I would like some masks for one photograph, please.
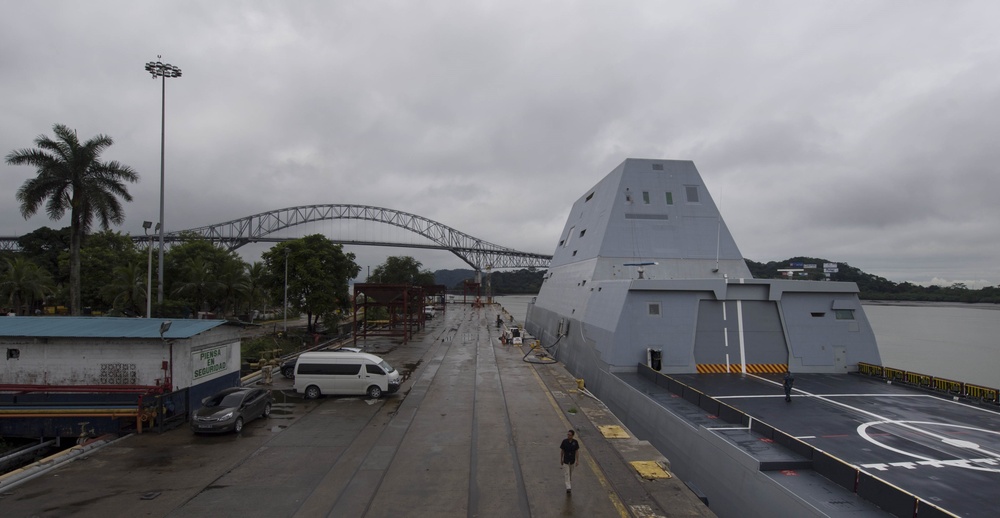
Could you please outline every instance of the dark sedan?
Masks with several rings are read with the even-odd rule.
[[[240,433],[245,424],[259,417],[269,417],[272,406],[272,396],[268,389],[234,387],[225,389],[214,395],[202,400],[202,407],[193,413],[191,421],[191,428],[196,433],[218,433],[232,431]]]

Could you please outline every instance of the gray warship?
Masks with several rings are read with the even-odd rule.
[[[575,201],[536,299],[528,306],[525,329],[639,437],[652,443],[670,460],[672,470],[721,517],[826,516],[992,516],[1000,506],[996,490],[968,491],[976,487],[995,487],[1000,478],[1000,416],[993,405],[974,404],[968,393],[996,397],[991,388],[983,392],[882,366],[876,338],[863,310],[856,283],[754,278],[693,161],[628,159]],[[785,400],[781,381],[787,371],[794,377],[791,402]]]

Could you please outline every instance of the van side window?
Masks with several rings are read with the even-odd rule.
[[[316,364],[307,363],[298,365],[298,373],[305,375],[359,375],[361,364]]]
[[[361,368],[361,364],[334,364],[334,374],[345,375],[356,375],[360,373]]]
[[[370,364],[366,364],[366,369],[368,374],[384,375],[386,374],[379,366]]]

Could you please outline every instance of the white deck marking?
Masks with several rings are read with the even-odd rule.
[[[815,394],[799,389],[792,389],[802,394],[873,418],[875,422],[865,423],[858,426],[857,431],[861,437],[873,444],[897,453],[927,462],[966,468],[981,471],[1000,472],[1000,470],[972,465],[971,462],[975,462],[979,459],[936,460],[908,452],[880,443],[867,435],[866,430],[870,425],[881,424],[892,424],[935,439],[947,444],[954,439],[908,424],[912,423],[921,425],[944,426],[973,430],[1000,435],[1000,432],[960,425],[954,425],[942,423],[894,420],[847,404],[832,400],[827,397]],[[984,454],[995,460],[1000,458],[1000,454],[982,449],[977,446],[973,450]],[[780,386],[780,383],[752,374],[746,374],[764,382]]]

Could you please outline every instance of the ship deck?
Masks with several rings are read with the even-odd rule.
[[[796,374],[791,403],[784,400],[781,375],[699,374],[673,374],[666,376],[694,390],[670,391],[663,385],[638,374],[618,376],[675,413],[679,404],[687,407],[687,420],[707,428],[760,463],[760,469],[786,486],[802,485],[801,475],[812,476],[813,460],[810,453],[823,452],[856,468],[862,474],[852,480],[854,470],[838,470],[842,477],[834,483],[864,493],[857,486],[867,484],[869,492],[881,499],[878,506],[897,515],[913,505],[913,497],[920,499],[921,515],[941,515],[927,503],[960,516],[985,516],[1000,508],[1000,494],[993,490],[1000,478],[1000,413],[990,408],[974,406],[922,391],[859,375]],[[813,448],[783,447],[767,435],[773,427],[775,438],[783,433]],[[720,412],[712,413],[712,406],[687,395],[699,393],[719,403]],[[732,425],[732,408],[753,419]],[[828,505],[838,499],[817,495],[816,501]],[[885,491],[889,484],[902,491]],[[817,493],[829,491],[816,486]],[[730,414],[721,420],[719,414]]]

